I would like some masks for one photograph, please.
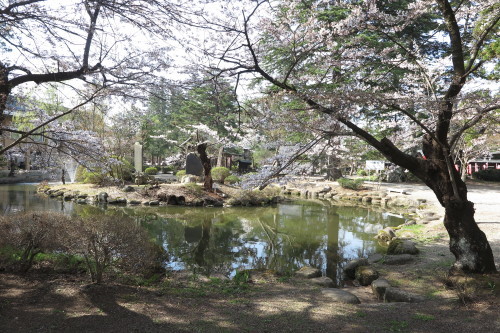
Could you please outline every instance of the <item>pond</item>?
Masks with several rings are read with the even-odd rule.
[[[30,210],[47,210],[82,216],[97,214],[122,214],[130,217],[147,230],[154,239],[166,249],[169,255],[169,260],[166,264],[167,268],[173,270],[187,270],[208,276],[221,275],[231,277],[240,269],[270,269],[283,273],[289,273],[305,265],[321,268],[325,275],[340,283],[342,275],[342,268],[349,260],[382,250],[374,238],[378,231],[388,226],[394,226],[403,223],[403,219],[392,214],[356,207],[337,206],[328,201],[294,201],[267,207],[244,207],[218,208],[175,206],[147,207],[102,207],[76,204],[38,196],[33,185],[1,185],[0,190],[0,204],[4,214]]]

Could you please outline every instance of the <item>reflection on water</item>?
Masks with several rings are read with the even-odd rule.
[[[57,211],[69,214],[73,211],[73,202],[64,202],[36,195],[36,188],[34,185],[20,184],[13,184],[11,185],[0,185],[0,206],[2,214],[9,214],[27,211],[45,211],[49,210],[53,211]]]
[[[228,276],[234,275],[237,270],[257,268],[270,269],[283,273],[288,273],[307,265],[321,268],[325,274],[337,282],[341,280],[342,268],[346,262],[354,258],[367,255],[378,250],[374,236],[378,230],[405,222],[394,216],[357,207],[341,207],[332,205],[329,201],[319,202],[306,201],[280,204],[275,207],[259,207],[209,208],[174,206],[164,207],[111,207],[107,208],[81,205],[38,197],[34,193],[33,186],[0,186],[1,203],[4,213],[26,210],[54,210],[81,216],[88,216],[96,214],[113,214],[130,216],[139,224],[148,230],[152,237],[168,251],[170,261],[166,265],[173,270],[187,269],[202,275],[222,274]]]

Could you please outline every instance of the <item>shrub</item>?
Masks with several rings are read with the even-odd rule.
[[[472,175],[473,178],[476,179],[488,181],[493,181],[500,182],[500,169],[484,169],[486,170],[481,170],[474,173]]]
[[[224,182],[228,184],[233,184],[238,183],[242,180],[240,178],[234,175],[229,175],[229,176],[225,178]]]
[[[353,179],[343,178],[339,178],[337,181],[342,188],[345,188],[354,190],[358,190],[362,188],[363,186],[363,180],[359,179]]]
[[[114,178],[126,181],[131,181],[133,178],[133,174],[135,170],[133,165],[128,161],[126,159],[122,158],[114,157],[121,163],[113,164],[111,167],[110,176]]]
[[[14,251],[18,251],[15,262],[15,269],[26,273],[32,266],[34,257],[39,253],[65,249],[64,245],[61,241],[61,236],[64,232],[64,226],[72,223],[70,217],[62,214],[50,212],[30,212],[6,216],[0,219],[0,246],[10,248]]]
[[[357,175],[362,176],[367,176],[367,171],[363,169],[358,169],[357,171]]]
[[[68,236],[65,242],[71,254],[83,256],[84,260],[93,282],[101,283],[106,269],[112,265],[118,265],[130,271],[137,272],[144,271],[153,266],[156,267],[159,259],[158,251],[158,247],[151,243],[145,230],[135,224],[133,220],[121,217],[101,215],[75,221],[68,226]]]
[[[226,177],[227,177],[230,175],[230,171],[228,168],[224,167],[216,167],[211,169],[211,173],[212,177],[213,180],[219,182],[223,184]]]
[[[180,180],[180,178],[181,178],[186,175],[186,171],[185,170],[181,170],[177,172],[176,175],[177,179]]]
[[[154,175],[158,174],[158,169],[155,167],[150,167],[146,168],[144,172],[149,175]]]
[[[48,189],[49,189],[48,181],[46,180],[43,181],[36,186],[37,190],[37,192],[42,192]]]
[[[104,182],[105,176],[106,175],[99,173],[101,172],[94,172],[89,170],[82,166],[78,166],[76,171],[75,180],[77,182],[82,182],[86,184],[100,184]]]
[[[199,185],[195,183],[188,183],[184,185],[183,186],[189,194],[196,196],[200,196],[202,194],[203,190],[203,188]]]
[[[137,225],[132,219],[114,216],[95,216],[84,219],[73,218],[62,214],[50,212],[33,212],[0,217],[0,267],[10,266],[17,270],[25,272],[31,268],[35,260],[51,262],[53,269],[69,271],[80,270],[83,263],[90,274],[92,281],[98,283],[102,282],[103,274],[107,268],[114,265],[130,272],[151,274],[159,271],[166,256],[165,252],[162,247],[151,242],[146,230]]]
[[[173,172],[175,170],[174,166],[164,166],[161,168],[163,173]]]
[[[75,177],[75,182],[79,182],[79,183],[83,182],[84,178],[85,178],[84,173],[86,170],[86,168],[81,165],[78,165],[76,170]]]

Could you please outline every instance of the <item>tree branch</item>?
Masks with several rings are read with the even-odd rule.
[[[31,135],[41,128],[42,128],[52,122],[62,117],[71,113],[80,107],[86,104],[94,98],[97,94],[98,91],[94,92],[90,97],[81,103],[71,109],[56,116],[46,121],[21,135],[22,136],[9,145],[0,149],[0,154],[4,153],[21,142],[22,140]]]

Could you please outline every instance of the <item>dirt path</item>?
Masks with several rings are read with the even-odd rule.
[[[497,262],[497,266],[500,271],[500,184],[496,183],[468,183],[468,197],[470,201],[474,202],[476,211],[475,218],[481,230],[486,234],[491,246]],[[388,189],[394,189],[403,190],[408,192],[407,196],[417,199],[421,198],[424,199],[433,206],[432,209],[441,216],[444,216],[444,208],[440,205],[433,192],[427,186],[419,184],[393,184],[383,183],[381,184],[372,184],[373,188]],[[438,221],[431,223],[429,227],[433,227],[436,231],[438,230],[445,231],[444,226],[442,224],[442,218]]]

